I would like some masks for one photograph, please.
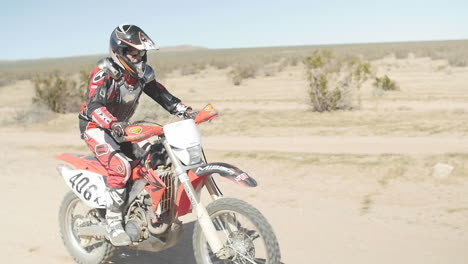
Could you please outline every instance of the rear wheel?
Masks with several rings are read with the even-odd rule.
[[[228,263],[245,264],[258,263],[279,264],[281,258],[279,246],[275,235],[270,225],[262,214],[256,209],[247,203],[238,199],[226,198],[222,198],[211,203],[207,206],[207,210],[214,225],[217,231],[217,234],[224,246],[228,248],[231,253],[229,259],[219,259],[211,250],[199,225],[195,226],[193,237],[193,243],[195,258],[198,264],[207,264]]]
[[[64,244],[67,249],[76,262],[80,264],[99,264],[105,262],[111,258],[115,249],[104,237],[89,237],[77,236],[76,232],[78,227],[94,224],[98,224],[101,220],[97,215],[97,209],[89,207],[72,192],[69,192],[63,199],[59,212],[59,223],[61,236]]]

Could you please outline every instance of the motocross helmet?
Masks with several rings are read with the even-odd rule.
[[[144,31],[135,25],[121,25],[116,27],[112,33],[110,39],[110,53],[113,60],[116,64],[135,78],[141,78],[145,70],[147,59],[146,51],[157,49],[154,43]],[[139,51],[142,56],[141,60],[137,62],[133,62],[125,55],[128,49]]]

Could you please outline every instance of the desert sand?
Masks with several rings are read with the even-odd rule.
[[[174,73],[163,80],[171,92],[198,109],[211,102],[220,112],[220,118],[202,126],[205,149],[209,161],[222,161],[234,164],[250,173],[260,183],[256,189],[243,188],[223,179],[217,180],[225,195],[246,200],[260,210],[268,219],[276,232],[281,249],[283,263],[292,264],[325,263],[422,263],[426,264],[439,263],[461,264],[468,262],[468,131],[466,123],[468,115],[468,68],[439,67],[447,62],[420,58],[396,59],[391,57],[374,62],[376,68],[387,73],[400,84],[401,90],[376,96],[369,83],[361,91],[361,108],[353,111],[320,114],[311,112],[307,103],[307,84],[301,66],[289,67],[273,76],[251,79],[236,87],[228,80],[224,71],[209,68],[196,75],[182,76]],[[0,190],[2,232],[0,236],[1,263],[33,264],[74,263],[61,242],[58,229],[58,208],[67,188],[54,167],[61,162],[54,159],[54,155],[67,152],[87,153],[86,148],[79,138],[76,113],[56,116],[50,120],[29,124],[5,122],[0,129],[0,160],[3,166]],[[183,218],[185,231],[181,243],[175,247],[160,253],[129,249],[120,249],[110,263],[194,263],[191,241],[193,217]],[[31,106],[34,85],[28,81],[20,81],[9,86],[0,87],[0,111],[4,120],[9,120],[21,109]],[[438,162],[455,168],[449,175],[437,175],[433,168]],[[157,107],[143,101],[141,108]]]

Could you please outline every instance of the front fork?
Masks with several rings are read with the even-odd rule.
[[[175,168],[175,172],[184,188],[187,195],[191,203],[192,207],[196,212],[199,224],[202,229],[206,239],[212,251],[220,258],[226,258],[227,251],[225,252],[223,244],[217,235],[216,230],[207,211],[205,207],[198,198],[186,172],[178,159],[173,152],[171,147],[165,139],[163,144]],[[211,177],[207,177],[205,183],[209,192],[213,199],[219,199],[222,195]]]
[[[215,182],[212,176],[210,175],[204,179],[204,184],[206,187],[212,199],[215,200],[219,199],[223,197],[223,195],[218,187]]]

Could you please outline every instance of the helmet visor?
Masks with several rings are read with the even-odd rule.
[[[155,43],[142,31],[138,31],[131,34],[127,33],[121,34],[117,34],[117,38],[121,40],[123,42],[136,49],[141,50],[150,50],[157,49]],[[130,31],[133,29],[131,28],[128,30]]]

